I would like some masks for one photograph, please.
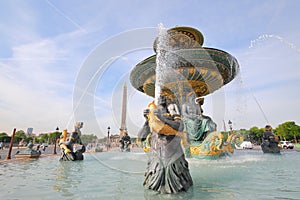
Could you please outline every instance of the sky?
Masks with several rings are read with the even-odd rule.
[[[171,1],[163,0],[141,1],[127,0],[121,1],[113,0],[109,1],[95,0],[86,1],[80,0],[2,0],[0,5],[0,132],[11,134],[14,128],[25,131],[32,126],[34,134],[54,132],[56,128],[72,131],[75,121],[84,121],[82,134],[94,134],[100,137],[105,137],[109,126],[111,134],[118,134],[121,123],[122,88],[125,82],[128,88],[127,123],[129,135],[136,136],[144,121],[143,111],[152,98],[133,89],[129,80],[131,69],[142,60],[154,54],[152,46],[160,24],[167,28],[178,26],[190,26],[201,31],[204,36],[204,46],[223,50],[234,56],[239,62],[240,72],[234,80],[215,92],[205,97],[204,114],[209,116],[217,123],[219,132],[228,127],[227,121],[232,120],[234,129],[248,129],[254,126],[261,128],[268,124],[275,128],[286,121],[294,121],[300,125],[299,87],[300,83],[300,28],[299,24],[300,14],[300,3],[296,0],[254,0],[230,1],[177,0]]]

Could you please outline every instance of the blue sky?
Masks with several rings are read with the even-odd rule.
[[[218,91],[208,96],[205,101],[204,114],[211,116],[218,125],[218,130],[223,130],[223,120],[227,123],[230,118],[235,129],[248,128],[254,126],[263,127],[267,122],[274,127],[286,121],[295,121],[299,126],[300,120],[299,94],[300,78],[300,38],[299,15],[300,5],[297,0],[204,1],[179,0],[175,1],[123,1],[35,0],[13,0],[9,1],[0,1],[0,95],[0,132],[11,134],[13,128],[25,130],[29,127],[33,127],[35,133],[50,132],[56,128],[72,130],[74,121],[84,121],[83,133],[93,133],[103,138],[109,125],[113,134],[118,132],[120,125],[121,95],[124,82],[128,84],[128,112],[127,121],[130,135],[135,135],[143,122],[142,111],[152,99],[132,89],[128,78],[130,71],[138,62],[153,54],[152,43],[157,33],[158,26],[161,22],[167,29],[176,26],[189,26],[199,29],[205,37],[203,46],[221,49],[230,53],[237,58],[240,65],[240,74],[236,79]],[[80,91],[85,91],[84,96],[80,96]]]

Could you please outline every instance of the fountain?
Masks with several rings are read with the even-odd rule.
[[[131,139],[127,132],[124,132],[124,134],[119,142],[120,142],[120,151],[123,152],[130,152],[130,146],[129,146],[131,143]]]
[[[80,130],[83,126],[83,122],[76,122],[75,125],[75,131],[73,131],[70,135],[68,139],[67,136],[67,130],[63,130],[62,134],[59,141],[59,147],[61,148],[61,152],[60,161],[71,161],[82,160],[84,159],[83,154],[85,151],[85,147],[82,143],[80,138],[81,134],[81,132]],[[78,144],[82,145],[81,149],[79,149],[74,152],[74,144]]]
[[[237,61],[233,56],[226,52],[221,50],[202,46],[204,41],[203,35],[196,29],[189,27],[176,27],[166,30],[162,30],[154,42],[153,48],[156,54],[147,58],[135,66],[132,70],[130,76],[131,83],[135,89],[155,98],[155,102],[151,103],[148,107],[154,109],[159,95],[165,96],[169,101],[174,103],[179,108],[180,116],[184,123],[184,129],[181,135],[186,156],[198,158],[213,159],[233,153],[234,149],[235,143],[241,143],[243,138],[239,135],[232,132],[225,142],[224,136],[220,132],[216,132],[216,125],[210,117],[203,115],[203,111],[201,107],[204,101],[204,96],[212,93],[227,84],[235,78],[239,71],[239,65]],[[154,129],[160,125],[160,119],[152,123]],[[146,147],[144,151],[149,151],[149,144],[147,149]]]
[[[270,125],[266,125],[265,127],[265,131],[263,133],[263,143],[261,145],[262,151],[265,153],[269,153],[280,154],[280,149],[278,145],[278,136],[277,136],[271,131],[272,129]]]
[[[41,154],[41,150],[40,152],[39,148],[35,149],[33,149],[33,145],[34,146],[32,142],[30,141],[28,144],[26,149],[21,151],[17,151],[15,155],[16,158],[39,158]]]

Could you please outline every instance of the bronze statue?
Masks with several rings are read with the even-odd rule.
[[[193,95],[191,95],[188,100],[188,102],[184,103],[182,106],[182,113],[184,124],[184,130],[187,134],[189,141],[203,141],[207,135],[209,133],[215,131],[217,127],[210,117],[203,115],[203,111],[201,107],[203,104],[204,99],[203,98],[197,99],[197,104],[195,103],[195,99]]]
[[[265,132],[263,132],[263,143],[261,145],[262,149],[264,153],[280,153],[280,150],[278,146],[278,138],[272,131],[272,127],[270,125],[266,125],[265,128]]]
[[[151,135],[151,147],[149,160],[145,175],[144,186],[148,189],[154,190],[163,193],[175,193],[188,190],[193,184],[192,178],[191,178],[188,165],[180,143],[181,141],[181,136],[183,129],[183,123],[179,116],[174,116],[169,113],[167,109],[166,99],[164,96],[160,96],[158,102],[158,107],[153,102],[148,105],[149,109],[144,110],[144,114],[146,121],[138,136],[143,142],[150,133]]]
[[[130,137],[126,131],[119,142],[120,142],[120,150],[123,152],[130,152],[130,147],[129,145],[131,144],[131,140]]]
[[[15,155],[16,158],[38,158],[41,154],[41,150],[40,152],[39,148],[35,149],[33,149],[34,145],[31,140],[28,144],[26,149],[21,151],[17,151]]]
[[[69,137],[68,139],[67,136],[67,130],[63,130],[62,134],[60,138],[59,145],[61,149],[61,154],[60,161],[69,161],[82,160],[84,159],[83,154],[85,151],[85,145],[83,145],[80,138],[81,134],[81,132],[80,130],[83,126],[83,122],[76,122],[75,125],[75,131],[73,131]],[[81,149],[78,149],[78,150],[74,152],[74,147],[73,149],[74,144],[78,144],[82,145]]]

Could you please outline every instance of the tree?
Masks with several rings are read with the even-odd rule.
[[[240,129],[238,132],[243,136],[244,140],[248,140],[246,139],[251,140],[253,139],[250,137],[250,131],[245,129]]]
[[[33,137],[30,136],[25,139],[25,140],[27,144],[31,141],[33,142]]]
[[[49,140],[51,143],[55,143],[60,136],[61,134],[61,132],[55,131],[57,132],[53,132],[49,134]]]
[[[281,139],[286,140],[295,140],[296,143],[298,138],[299,140],[300,136],[300,127],[297,125],[296,125],[294,121],[289,121],[284,123],[283,123],[278,126],[275,130],[275,132]]]
[[[262,127],[260,130],[258,127],[254,126],[255,127],[250,128],[249,132],[250,142],[252,139],[253,143],[254,141],[259,143],[261,142],[262,134],[263,136],[263,131]]]
[[[25,132],[23,130],[20,130],[16,131],[14,138],[14,142],[20,142],[23,138],[23,140],[27,140],[25,139],[27,138]]]
[[[34,137],[33,140],[34,143],[40,143],[40,139],[39,139],[36,137]]]
[[[48,142],[49,136],[49,135],[45,133],[43,134],[42,135],[40,139],[40,142],[43,143],[44,143]]]
[[[0,142],[9,142],[11,139],[10,135],[9,137],[5,132],[1,133],[0,134]]]
[[[81,137],[80,137],[83,144],[94,143],[98,141],[98,139],[96,135],[92,134],[88,135],[89,134],[82,134]]]

